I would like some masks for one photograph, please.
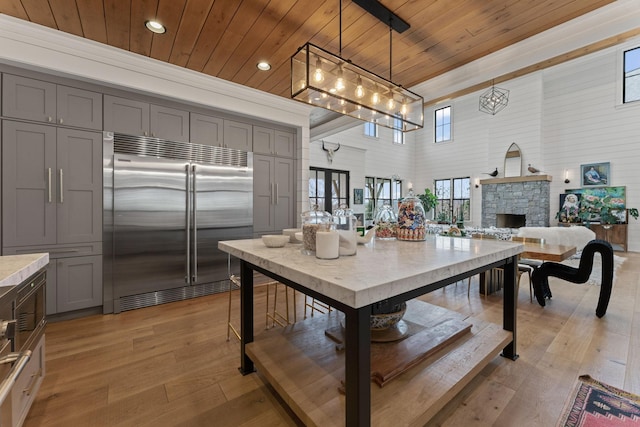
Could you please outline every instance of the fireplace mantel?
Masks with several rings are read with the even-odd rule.
[[[488,184],[494,184],[515,183],[519,182],[542,181],[552,181],[552,175],[528,175],[526,176],[511,177],[499,178],[481,179],[479,183],[483,185]]]

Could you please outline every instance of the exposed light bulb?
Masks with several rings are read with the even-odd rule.
[[[378,105],[380,101],[380,93],[379,95],[377,84],[374,88],[374,92],[372,96],[371,101],[374,105]]]
[[[406,98],[403,98],[403,102],[401,108],[401,113],[402,115],[406,115],[407,113],[407,107]]]
[[[362,85],[362,81],[360,76],[358,76],[357,80],[357,84],[356,88],[355,93],[356,98],[360,99],[360,98],[364,97],[365,91],[364,93],[364,89]]]
[[[343,75],[343,71],[341,67],[340,67],[338,71],[336,83],[335,88],[337,91],[341,91],[344,90],[345,87]]]
[[[391,93],[390,95],[387,102],[387,108],[390,110],[394,109],[395,105],[395,100],[394,102],[393,96]]]
[[[316,67],[315,71],[313,75],[314,81],[318,83],[324,81],[324,74],[322,70],[322,64],[320,58],[318,57],[316,61]]]

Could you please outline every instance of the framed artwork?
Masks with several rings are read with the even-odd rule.
[[[594,163],[584,164],[580,166],[581,180],[581,186],[586,187],[592,187],[607,186],[610,182],[610,162],[604,163]]]
[[[354,205],[359,205],[363,204],[363,189],[359,188],[354,188]]]

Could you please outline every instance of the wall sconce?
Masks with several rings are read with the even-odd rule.
[[[568,174],[568,169],[565,169],[565,176],[564,183],[566,183],[566,184],[570,183],[569,177]]]
[[[475,188],[479,188],[480,184],[479,183],[479,178],[475,178],[474,182],[475,184]]]

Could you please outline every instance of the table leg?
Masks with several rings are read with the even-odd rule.
[[[345,343],[345,379],[346,401],[346,426],[369,426],[371,422],[371,411],[370,392],[371,382],[370,327],[370,319],[371,307],[367,306],[359,309],[349,309],[345,311],[346,320]]]
[[[503,329],[513,332],[513,340],[503,349],[502,356],[515,361],[518,357],[516,350],[516,341],[517,299],[517,282],[516,278],[517,270],[517,256],[511,258],[510,262],[505,265],[503,271],[504,288],[503,319]]]
[[[242,374],[246,375],[251,373],[255,370],[253,362],[246,354],[245,349],[246,344],[253,342],[254,338],[253,321],[253,311],[254,307],[253,294],[253,271],[245,261],[241,260],[241,287],[240,291],[241,301],[240,300],[241,309],[241,365],[239,369]]]

